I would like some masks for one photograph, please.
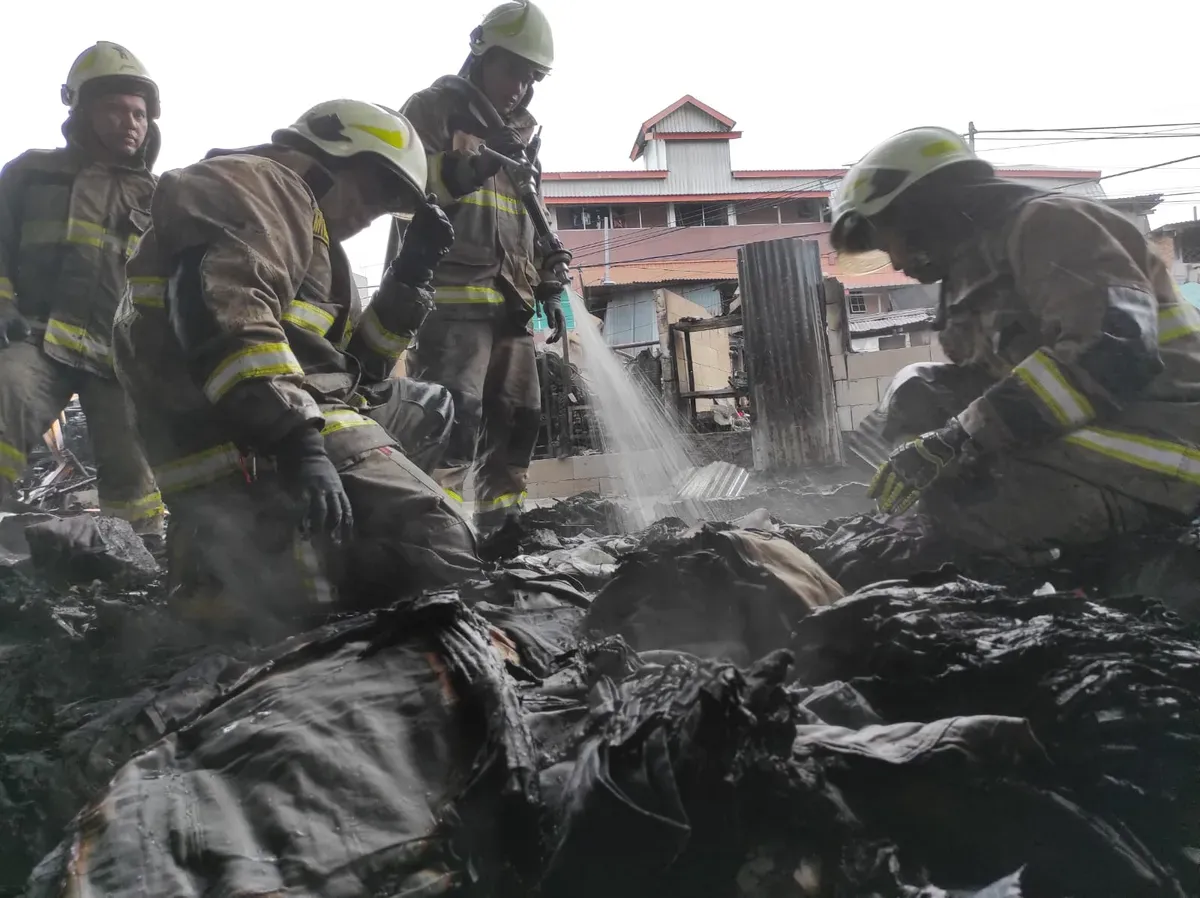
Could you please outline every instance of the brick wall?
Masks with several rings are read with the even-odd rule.
[[[639,453],[629,453],[624,460],[610,454],[600,454],[577,456],[564,459],[536,459],[530,464],[527,492],[529,500],[559,498],[565,498],[584,492],[592,491],[607,495],[621,495],[626,491],[621,478],[621,471],[636,470]],[[473,502],[475,498],[473,478],[469,478],[463,493],[464,502]]]

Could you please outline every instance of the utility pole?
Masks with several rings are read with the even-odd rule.
[[[975,136],[977,132],[973,120],[968,125],[968,140],[970,149],[974,152],[975,150]]]

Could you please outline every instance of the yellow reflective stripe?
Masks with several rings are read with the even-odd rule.
[[[58,346],[109,366],[112,366],[112,351],[109,343],[89,333],[85,328],[64,322],[53,317],[48,321],[44,339],[45,343]]]
[[[303,329],[324,337],[333,325],[336,317],[329,312],[317,306],[295,298],[288,306],[281,319]]]
[[[518,506],[524,501],[527,495],[526,490],[519,493],[504,494],[492,500],[491,503],[492,508],[509,508]]]
[[[1097,428],[1083,428],[1063,437],[1067,442],[1129,464],[1200,486],[1200,451],[1182,444],[1120,431]]]
[[[137,276],[128,278],[128,285],[133,302],[138,306],[165,309],[165,296],[168,279],[161,277]]]
[[[386,329],[381,323],[373,305],[367,309],[358,326],[358,331],[369,348],[380,356],[391,359],[395,359],[405,352],[411,341],[411,336],[396,334]]]
[[[15,292],[13,282],[8,277],[0,277],[0,300],[11,300],[15,298]]]
[[[465,499],[457,492],[448,488],[444,488],[444,491],[449,498],[459,504],[463,504]]]
[[[328,435],[342,430],[375,424],[373,420],[348,409],[336,409],[323,412],[325,423],[321,431],[322,435]]]
[[[1191,334],[1200,334],[1200,312],[1188,304],[1179,304],[1160,308],[1158,315],[1158,342],[1160,346]]]
[[[244,380],[267,378],[285,375],[303,376],[303,369],[293,355],[287,343],[265,343],[244,348],[231,355],[220,363],[205,383],[204,391],[209,401],[215,404],[236,385]]]
[[[442,286],[435,289],[435,299],[436,303],[453,304],[472,304],[501,305],[505,302],[503,295],[498,291],[490,287],[480,286]]]
[[[128,501],[109,501],[102,498],[100,502],[101,513],[122,519],[132,523],[163,515],[165,510],[160,491],[155,491],[136,500]]]
[[[214,482],[230,475],[241,471],[241,454],[233,443],[225,443],[209,449],[154,467],[155,478],[160,490],[168,495]]]
[[[64,243],[110,250],[130,256],[136,248],[141,235],[124,236],[108,230],[99,224],[81,219],[69,218],[63,221],[34,220],[23,222],[21,230],[21,244],[45,244]]]
[[[445,156],[443,152],[442,153],[428,154],[427,179],[427,190],[434,194],[440,205],[447,205],[455,201],[452,195],[443,180],[442,171]]]
[[[14,482],[19,479],[25,468],[27,463],[26,455],[16,447],[0,440],[0,477],[10,482]]]
[[[322,571],[321,560],[317,550],[310,541],[297,539],[294,542],[294,558],[300,577],[301,584],[313,601],[322,604],[330,604],[334,598],[332,588],[328,579]]]
[[[520,199],[502,194],[489,189],[480,189],[461,198],[459,202],[470,204],[486,208],[493,208],[506,213],[518,215],[525,215],[525,209]]]
[[[1095,417],[1094,409],[1084,396],[1071,386],[1052,359],[1043,350],[1038,350],[1017,366],[1014,371],[1064,426],[1076,426],[1086,423]]]

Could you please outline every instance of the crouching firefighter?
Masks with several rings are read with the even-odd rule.
[[[884,251],[895,268],[926,284],[941,282],[937,329],[949,364],[916,365],[899,372],[877,412],[864,421],[854,439],[861,452],[885,457],[870,490],[883,512],[900,515],[910,509],[928,519],[932,539],[1021,563],[1192,515],[1200,501],[1200,315],[1182,300],[1164,265],[1133,222],[1098,202],[1001,180],[955,133],[938,128],[916,128],[884,141],[849,171],[834,197],[832,243],[841,254]]]
[[[97,466],[101,511],[128,520],[149,543],[160,540],[164,506],[136,435],[128,400],[114,376],[111,343],[113,318],[126,286],[126,263],[147,225],[156,178],[150,172],[160,147],[158,89],[138,60],[122,46],[102,41],[79,55],[62,86],[62,100],[71,110],[62,130],[68,145],[56,150],[30,150],[7,164],[0,175],[0,502],[9,496],[26,465],[26,456],[76,393],[85,413]]]
[[[410,98],[402,109],[420,133],[429,156],[430,188],[451,217],[456,233],[455,245],[434,276],[436,307],[407,360],[409,376],[446,385],[453,397],[457,419],[442,467],[435,476],[450,493],[460,496],[469,471],[475,466],[476,526],[485,535],[522,510],[529,468],[539,429],[541,400],[530,321],[539,302],[552,329],[547,342],[561,340],[565,326],[560,298],[565,286],[558,274],[571,259],[566,250],[551,250],[539,240],[508,169],[494,156],[480,151],[481,143],[511,159],[523,159],[537,124],[528,110],[534,84],[547,74],[554,60],[550,27],[539,7],[523,0],[497,6],[471,35],[470,54],[458,78],[446,77]],[[486,123],[460,88],[473,86],[503,124]]]
[[[360,386],[385,380],[431,307],[433,269],[453,240],[453,230],[441,209],[423,196],[427,160],[419,138],[406,120],[380,106],[341,99],[317,105],[263,146],[210,153],[205,160],[163,176],[152,207],[152,226],[130,267],[130,292],[118,315],[114,336],[118,374],[134,401],[146,448],[173,517],[169,540],[172,584],[267,610],[272,599],[285,607],[334,600],[334,589],[353,605],[383,602],[412,589],[448,584],[476,571],[478,564],[472,529],[440,487],[406,458],[385,426],[374,419]],[[414,211],[414,219],[375,299],[358,321],[358,295],[341,243],[384,214]]]

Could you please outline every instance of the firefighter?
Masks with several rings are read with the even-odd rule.
[[[402,110],[419,131],[429,154],[430,188],[449,213],[456,232],[455,245],[434,276],[436,307],[407,361],[410,376],[447,385],[455,401],[456,421],[442,467],[434,474],[447,491],[460,497],[469,471],[475,465],[476,525],[482,534],[493,530],[522,509],[528,472],[540,424],[540,395],[531,320],[539,303],[551,327],[548,342],[558,342],[565,328],[560,298],[566,285],[554,276],[571,255],[541,247],[512,179],[500,161],[479,151],[481,142],[509,158],[522,159],[537,124],[528,110],[534,84],[548,73],[554,60],[550,25],[539,7],[523,0],[498,5],[471,34],[469,56],[459,75],[479,88],[504,121],[504,127],[487,127],[448,78],[410,97]]]
[[[117,371],[134,402],[147,452],[172,514],[169,544],[172,588],[203,597],[222,595],[221,608],[257,606],[267,613],[334,600],[340,587],[344,601],[375,605],[411,589],[448,584],[478,568],[472,529],[439,487],[402,454],[386,427],[371,415],[366,390],[385,381],[432,305],[432,271],[453,240],[453,230],[437,203],[425,198],[426,156],[413,127],[398,114],[372,104],[340,99],[315,106],[264,146],[212,153],[204,160],[164,175],[153,200],[151,229],[130,265],[130,288],[114,329]],[[413,222],[370,307],[359,317],[357,292],[342,243],[382,214],[414,211]]]
[[[903,132],[880,144],[848,172],[833,199],[832,243],[839,253],[885,252],[895,268],[925,284],[940,283],[937,329],[948,363],[902,369],[867,429],[870,437],[895,446],[872,483],[870,494],[888,515],[913,510],[927,518],[935,537],[977,552],[1024,562],[1053,556],[1056,551],[1192,516],[1200,498],[1200,315],[1182,299],[1163,263],[1132,221],[1100,202],[1002,180],[954,132],[926,126]]]
[[[76,393],[86,415],[98,469],[101,511],[128,520],[150,545],[160,539],[164,506],[137,438],[127,398],[114,376],[111,346],[113,316],[125,288],[125,265],[149,222],[149,209],[156,178],[150,173],[160,147],[158,88],[140,62],[125,48],[103,40],[81,54],[70,69],[60,97],[70,111],[62,130],[67,146],[56,150],[30,150],[8,163],[0,175],[0,500],[11,496],[29,453]]]

